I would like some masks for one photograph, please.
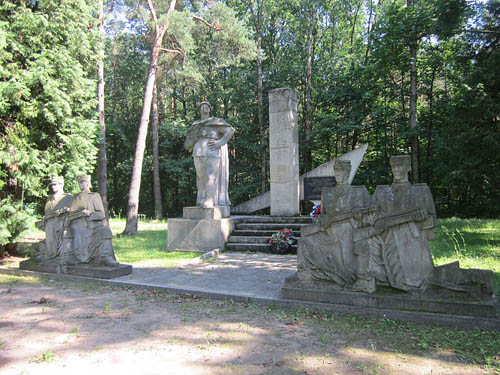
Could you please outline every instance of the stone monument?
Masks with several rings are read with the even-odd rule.
[[[58,269],[58,258],[61,254],[63,246],[63,241],[64,223],[70,208],[72,200],[72,195],[64,192],[64,179],[61,175],[50,178],[49,189],[51,193],[48,197],[45,206],[44,215],[41,221],[37,222],[36,225],[39,229],[45,231],[46,238],[34,246],[35,252],[33,256],[37,261],[46,263],[48,268]]]
[[[226,241],[233,228],[233,221],[229,218],[231,204],[228,193],[229,164],[227,144],[234,133],[234,129],[223,119],[210,116],[211,105],[207,102],[201,102],[200,107],[201,119],[194,122],[188,131],[184,146],[187,150],[192,151],[196,172],[196,180],[197,192],[196,207],[183,207],[183,219],[168,219],[168,250],[210,251],[216,248],[223,248]]]
[[[337,160],[334,166],[334,175],[337,183],[335,187],[322,188],[322,213],[317,223],[304,227],[301,232],[301,236],[298,240],[297,278],[302,282],[308,282],[316,280],[322,280],[334,283],[340,287],[353,287],[358,278],[359,270],[358,264],[362,263],[363,254],[357,254],[354,247],[354,233],[360,225],[362,210],[370,205],[370,196],[365,186],[353,186],[349,184],[348,180],[351,169],[351,162],[347,160]]]
[[[433,265],[429,241],[434,238],[433,230],[436,217],[434,202],[430,189],[426,184],[411,184],[408,179],[410,156],[395,156],[390,159],[393,175],[393,185],[378,185],[371,200],[364,187],[352,187],[345,183],[341,170],[348,167],[336,166],[335,175],[338,185],[334,188],[323,188],[322,203],[324,210],[318,223],[306,226],[301,230],[302,236],[298,242],[298,260],[297,273],[287,279],[282,290],[284,298],[358,306],[364,308],[383,308],[461,314],[465,311],[479,312],[486,317],[496,317],[498,304],[493,285],[493,271],[473,269],[460,269],[458,262],[437,267]]]
[[[38,251],[32,259],[20,263],[20,268],[30,270],[44,272],[61,273],[100,278],[112,278],[132,273],[131,265],[119,264],[116,260],[112,243],[112,232],[105,224],[106,215],[104,211],[102,200],[99,194],[90,192],[90,175],[81,175],[78,179],[81,190],[79,194],[73,196],[63,193],[63,177],[52,178],[49,186],[53,194],[49,196],[45,208],[45,215],[39,227],[44,228],[47,238],[38,245]]]
[[[269,91],[269,98],[270,140],[270,193],[271,199],[270,212],[272,216],[295,216],[300,214],[300,186],[298,132],[297,99],[296,92],[289,88],[280,88]]]

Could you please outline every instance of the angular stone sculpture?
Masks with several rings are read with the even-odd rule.
[[[498,314],[500,307],[493,285],[494,275],[491,270],[461,269],[457,262],[435,267],[432,260],[429,241],[434,237],[433,231],[436,215],[432,194],[426,184],[410,184],[408,177],[410,166],[410,156],[395,156],[390,159],[394,180],[392,185],[377,186],[370,203],[365,189],[344,184],[338,166],[334,172],[339,185],[334,189],[323,189],[322,198],[323,211],[319,223],[303,227],[298,244],[297,273],[286,279],[281,296],[286,299],[342,305],[341,311],[357,311],[384,316],[405,317],[419,321],[428,319],[452,323],[458,318],[474,327],[477,317],[479,324],[498,327]],[[448,314],[457,316],[451,319]]]
[[[287,288],[294,284],[309,285],[321,284],[321,288],[346,289],[353,291],[375,292],[378,285],[409,292],[416,292],[431,295],[438,290],[447,290],[467,292],[475,297],[493,295],[493,272],[486,270],[460,269],[457,262],[437,267],[433,265],[429,241],[434,238],[433,230],[436,218],[435,206],[430,189],[426,184],[411,184],[408,179],[410,156],[394,156],[390,160],[394,179],[392,185],[377,186],[371,201],[365,188],[347,185],[345,177],[351,166],[337,161],[334,173],[338,183],[337,187],[322,189],[322,213],[319,223],[303,227],[298,244],[297,274],[287,280]]]
[[[64,178],[61,176],[54,176],[49,183],[49,190],[53,193],[49,195],[46,202],[44,214],[42,221],[36,223],[38,228],[45,231],[46,235],[46,239],[38,244],[38,252],[33,256],[40,261],[50,261],[60,256],[63,243],[63,236],[64,222],[72,200],[72,195],[63,192],[64,184]]]
[[[354,246],[354,234],[359,223],[363,209],[370,205],[370,195],[364,186],[351,186],[348,182],[351,166],[350,161],[342,160],[337,160],[334,167],[334,175],[337,182],[336,186],[332,188],[324,188],[322,192],[322,212],[319,223],[304,227],[298,240],[298,271],[296,276],[301,282],[319,280],[332,282],[341,287],[352,287],[358,279],[358,273],[359,264],[363,262],[356,253]]]
[[[196,202],[197,206],[204,208],[212,208],[216,206],[224,206],[229,207],[231,203],[228,194],[229,166],[227,143],[231,138],[234,133],[234,129],[225,120],[215,117],[210,117],[211,105],[207,102],[202,102],[200,106],[201,119],[194,122],[188,132],[184,146],[187,150],[192,151],[197,177],[197,198]]]
[[[105,224],[106,215],[104,211],[102,200],[99,194],[90,192],[90,176],[84,175],[77,178],[82,192],[74,196],[62,192],[63,182],[62,176],[51,179],[50,188],[53,194],[49,196],[45,209],[45,215],[39,227],[44,229],[46,233],[46,239],[38,245],[39,252],[31,259],[20,263],[20,268],[28,270],[53,273],[60,273],[108,279],[132,273],[132,266],[118,263],[115,257],[112,242],[112,234],[110,230]]]

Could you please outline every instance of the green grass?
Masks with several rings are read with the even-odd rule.
[[[122,263],[155,267],[174,267],[184,262],[199,256],[201,253],[191,252],[181,252],[177,251],[171,252],[167,251],[167,232],[168,226],[166,222],[147,222],[139,221],[139,233],[134,236],[119,236],[123,231],[125,227],[125,219],[110,219],[110,227],[114,235],[113,239],[113,243],[117,260]]]
[[[441,265],[455,261],[459,261],[461,268],[471,268],[488,269],[493,271],[495,275],[495,289],[500,292],[500,220],[472,219],[447,218],[449,219],[438,219],[435,229],[436,238],[431,243],[431,249],[435,265]]]

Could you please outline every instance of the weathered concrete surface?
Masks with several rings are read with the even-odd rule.
[[[303,200],[303,186],[305,177],[324,177],[333,175],[333,167],[337,159],[345,160],[350,160],[352,168],[349,178],[349,183],[352,183],[361,162],[368,147],[368,144],[362,144],[360,147],[333,160],[327,162],[305,173],[300,176],[300,199]],[[268,191],[261,194],[250,200],[231,208],[231,213],[236,214],[240,214],[251,213],[270,207],[271,197],[270,192]]]
[[[297,99],[297,94],[291,88],[279,88],[269,91],[270,151],[270,203],[272,216],[295,216],[300,214],[299,159],[298,130]]]

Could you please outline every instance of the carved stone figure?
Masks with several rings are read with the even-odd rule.
[[[94,193],[90,192],[90,176],[83,175],[78,177],[81,192],[73,197],[69,213],[67,218],[68,236],[67,240],[71,242],[71,253],[64,254],[64,263],[69,265],[81,263],[89,263],[98,265],[113,266],[119,265],[114,255],[111,230],[104,223],[105,213],[101,197],[98,193]]]
[[[41,261],[48,261],[57,258],[61,253],[63,238],[64,221],[72,201],[72,195],[63,192],[64,184],[64,178],[61,176],[54,176],[49,183],[49,189],[51,193],[48,197],[45,206],[43,220],[37,223],[38,228],[45,231],[46,239],[38,244],[38,253],[34,256]]]
[[[189,131],[184,146],[187,150],[192,151],[196,170],[197,180],[197,196],[196,205],[205,208],[211,208],[217,206],[230,206],[231,203],[228,195],[228,187],[229,165],[227,143],[234,133],[234,129],[223,119],[215,117],[210,117],[211,105],[207,102],[202,102],[200,106],[201,119],[194,122]]]
[[[390,162],[393,173],[393,182],[391,186],[385,185],[377,186],[373,197],[376,213],[374,228],[379,237],[379,250],[372,249],[373,264],[381,266],[376,269],[375,274],[379,283],[386,283],[395,288],[406,290],[416,288],[425,287],[424,283],[431,277],[434,268],[430,251],[429,241],[434,238],[433,228],[436,216],[433,198],[429,187],[425,184],[411,184],[408,180],[408,173],[410,169],[410,156],[392,156]]]
[[[358,270],[359,260],[354,248],[354,235],[362,212],[370,203],[370,195],[364,186],[351,186],[348,181],[351,168],[351,161],[337,160],[334,167],[334,175],[338,184],[332,188],[324,188],[322,192],[322,212],[318,224],[307,226],[301,231],[301,237],[298,241],[298,271],[296,276],[299,281],[318,280],[333,282],[339,286],[344,287],[353,286],[358,278]]]

